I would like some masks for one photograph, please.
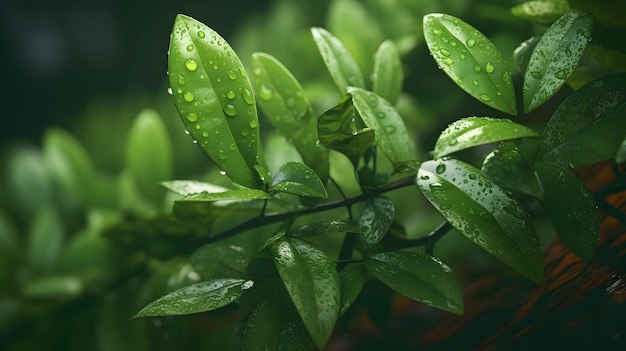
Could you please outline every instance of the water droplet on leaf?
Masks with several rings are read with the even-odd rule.
[[[235,117],[237,114],[237,110],[234,104],[226,104],[223,109],[225,114],[228,116],[233,117]]]
[[[444,164],[438,164],[436,168],[436,172],[437,174],[441,174],[445,172],[446,170],[446,165]]]
[[[471,39],[467,39],[466,44],[468,47],[472,47],[475,46],[476,42],[475,40],[470,38]]]
[[[194,99],[194,94],[188,91],[184,93],[183,97],[186,102],[192,102]]]
[[[485,71],[490,74],[494,72],[495,68],[493,64],[489,62],[487,62],[487,64],[485,66]]]
[[[186,117],[188,121],[192,122],[192,123],[197,121],[198,117],[197,114],[192,112],[193,113],[186,114],[188,115]]]
[[[193,59],[189,59],[185,62],[185,66],[188,71],[192,72],[197,70],[198,66],[197,62]]]

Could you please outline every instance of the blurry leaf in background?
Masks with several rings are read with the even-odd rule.
[[[372,90],[380,96],[388,100],[392,105],[396,105],[399,96],[402,90],[404,75],[401,59],[397,49],[391,40],[385,40],[379,47],[374,56],[374,66],[372,76]]]
[[[66,235],[63,223],[57,211],[51,207],[41,209],[33,219],[28,234],[28,257],[29,267],[33,270],[35,274],[43,274],[53,272],[57,266]]]

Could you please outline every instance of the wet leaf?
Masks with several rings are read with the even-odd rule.
[[[503,142],[485,157],[481,170],[498,185],[507,190],[515,193],[528,195],[537,198],[543,198],[543,190],[536,171],[532,163],[523,154],[513,142]]]
[[[310,168],[302,163],[296,162],[288,162],[282,166],[274,177],[268,192],[272,193],[283,192],[301,196],[321,198],[327,198],[328,196],[325,187],[315,172]]]
[[[365,285],[367,276],[367,270],[363,264],[359,263],[360,264],[351,264],[349,265],[339,272],[339,277],[341,289],[340,314],[341,316],[350,308],[357,298]]]
[[[374,70],[372,75],[373,87],[373,91],[380,96],[384,98],[392,104],[395,105],[402,90],[404,74],[400,57],[397,49],[391,40],[385,40],[379,47],[374,56]]]
[[[541,36],[534,36],[522,42],[515,50],[514,53],[514,59],[519,71],[523,74],[526,72],[530,58],[537,44],[541,38]]]
[[[394,203],[390,198],[379,196],[367,200],[363,202],[363,206],[357,220],[362,229],[362,233],[357,236],[358,242],[364,248],[371,248],[383,239],[394,220],[395,212]]]
[[[220,193],[225,192],[231,189],[209,183],[191,180],[173,180],[169,181],[161,182],[161,185],[167,189],[176,193],[183,196],[194,194],[203,193],[203,192],[210,193]]]
[[[284,330],[287,317],[283,307],[275,298],[268,298],[261,301],[252,312],[245,327],[241,344],[241,351],[259,351],[276,350],[280,337]]]
[[[228,43],[217,32],[189,16],[177,15],[172,32],[169,50],[168,73],[174,101],[182,120],[192,137],[222,171],[235,182],[250,188],[261,188],[262,183],[253,167],[262,160],[259,138],[259,124],[252,87],[247,74],[239,59]]]
[[[141,317],[158,316],[184,315],[214,310],[227,305],[236,300],[247,292],[254,284],[253,280],[248,280],[232,278],[221,278],[198,283],[187,286],[165,295],[149,304],[136,314],[133,318]]]
[[[333,233],[342,232],[346,232],[359,233],[363,231],[362,227],[355,223],[350,221],[340,220],[331,220],[333,221],[316,222],[304,225],[292,231],[289,235],[296,237],[303,237]]]
[[[397,170],[404,170],[416,160],[415,152],[415,148],[402,118],[397,111],[388,101],[374,93],[357,87],[350,87],[346,90],[352,95],[354,105],[365,125],[374,131],[375,140],[377,145],[380,149],[394,165]]]
[[[369,271],[378,279],[397,292],[417,301],[433,307],[458,314],[463,314],[463,300],[460,284],[453,271],[445,264],[433,257],[423,253],[398,251],[378,253],[364,258],[364,262]]]
[[[561,17],[561,16],[570,11],[568,3],[564,1],[558,1],[543,0],[539,1],[527,1],[521,4],[514,6],[511,10],[512,13],[517,16],[530,22],[540,24],[549,25]]]
[[[365,88],[365,81],[358,65],[341,41],[326,30],[317,26],[311,29],[314,40],[325,64],[333,80],[338,88],[342,93],[346,93],[349,86]]]
[[[530,58],[524,77],[523,89],[524,111],[527,113],[535,109],[556,93],[565,83],[577,67],[591,36],[593,17],[583,12],[575,10],[567,13],[551,25],[538,42]]]
[[[485,117],[468,117],[456,121],[448,126],[440,135],[435,145],[434,152],[434,158],[440,158],[462,150],[481,145],[507,140],[529,137],[540,137],[541,135],[530,128],[520,124],[514,123],[511,120]]]
[[[176,200],[176,202],[211,202],[227,200],[236,200],[241,201],[270,199],[271,197],[269,194],[261,190],[243,188],[245,189],[230,190],[222,192],[210,193],[205,192],[192,194],[186,196],[180,199]]]
[[[334,264],[327,255],[316,247],[298,238],[288,238],[278,241],[271,247],[276,267],[283,282],[309,334],[319,349],[323,349],[333,330],[339,314],[340,294],[340,282]]]
[[[541,203],[547,212],[558,235],[569,249],[584,260],[589,261],[593,255],[598,242],[599,226],[600,220],[598,211],[591,195],[580,179],[566,169],[558,165],[540,161],[535,164],[545,192],[545,196]]]
[[[543,262],[540,245],[529,217],[524,208],[515,200],[509,197],[503,189],[496,185],[479,170],[470,165],[458,160],[451,159],[423,162],[418,172],[415,183],[426,198],[436,209],[458,232],[490,254],[528,278],[540,282],[543,277]]]
[[[195,251],[190,257],[190,261],[195,271],[204,279],[227,277],[232,277],[245,278],[245,274],[249,258],[247,251],[242,247],[234,244],[218,243],[214,243],[203,246]]]
[[[427,45],[438,66],[460,87],[474,98],[491,107],[514,116],[517,112],[514,89],[510,71],[501,53],[487,37],[467,23],[451,15],[434,13],[424,16],[423,29]]]

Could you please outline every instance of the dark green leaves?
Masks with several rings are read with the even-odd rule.
[[[391,252],[384,252],[365,257],[364,262],[369,271],[378,279],[396,291],[408,297],[433,307],[459,314],[463,314],[463,307],[462,294],[459,282],[454,273],[445,264],[429,255],[413,252],[395,251]]]
[[[395,211],[394,202],[390,199],[385,197],[379,196],[366,201],[365,202],[358,218],[358,223],[362,229],[362,233],[358,236],[359,242],[364,248],[369,248],[377,244],[386,235],[388,230],[393,222]]]
[[[275,242],[272,246],[272,251],[276,267],[283,282],[311,337],[319,349],[323,348],[331,334],[339,314],[340,294],[340,285],[338,276],[333,263],[324,253],[314,246],[298,238],[288,238]]]
[[[541,249],[532,225],[524,208],[516,201],[508,196],[505,191],[490,181],[482,172],[470,165],[457,160],[447,160],[429,161],[422,164],[417,174],[416,183],[420,191],[458,232],[492,255],[532,280],[541,281],[543,277],[543,266]]]
[[[260,161],[259,127],[254,95],[246,72],[238,57],[226,41],[213,30],[192,18],[179,14],[175,20],[170,43],[168,69],[170,85],[177,109],[188,131],[218,167],[237,183],[250,188],[261,188],[261,181],[253,167]]]
[[[586,261],[590,260],[593,255],[598,241],[599,225],[600,220],[598,211],[591,195],[584,184],[573,174],[566,169],[557,165],[538,161],[535,165],[543,186],[545,195],[541,203],[547,212],[560,238],[570,250]]]
[[[461,150],[480,145],[506,140],[528,137],[537,137],[541,135],[526,126],[514,123],[507,119],[499,119],[484,117],[468,117],[457,121],[448,126],[441,134],[438,139],[434,149],[434,158],[440,158]]]
[[[472,96],[487,105],[491,107],[512,115],[517,114],[514,90],[511,78],[511,74],[502,55],[490,40],[476,29],[459,19],[448,14],[429,14],[424,17],[423,27],[425,40],[431,53],[438,65],[455,83]]]
[[[290,193],[296,195],[309,197],[324,198],[328,197],[324,184],[313,170],[304,164],[297,162],[288,162],[282,166],[274,177],[269,190],[271,193],[280,192]]]
[[[312,35],[327,68],[332,78],[336,85],[342,93],[346,93],[349,86],[365,88],[365,81],[358,65],[341,41],[335,37],[326,30],[322,28],[315,27],[311,29]]]
[[[527,113],[535,109],[552,96],[562,87],[576,68],[590,39],[593,22],[593,18],[588,14],[575,10],[565,14],[547,30],[537,44],[530,58],[524,77],[523,93],[524,101],[524,111]]]
[[[626,111],[626,74],[622,73],[603,77],[584,86],[572,94],[560,105],[551,118],[544,131],[544,140],[545,160],[556,163],[564,167],[578,167],[603,161],[614,157],[620,143],[623,139],[626,128],[626,120],[623,116]]]
[[[249,280],[230,278],[222,278],[207,281],[187,286],[166,295],[156,300],[137,313],[134,317],[182,315],[203,312],[213,310],[225,306],[239,298],[244,294],[254,285],[253,281]]]

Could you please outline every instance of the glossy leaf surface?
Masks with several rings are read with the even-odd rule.
[[[274,177],[271,185],[269,189],[270,193],[281,192],[291,193],[295,195],[320,198],[327,198],[328,196],[325,188],[322,182],[315,172],[310,168],[302,163],[296,162],[288,162],[282,166]]]
[[[291,236],[298,237],[305,237],[310,236],[327,234],[329,233],[344,232],[361,233],[364,229],[356,223],[350,221],[338,220],[331,220],[333,221],[317,222],[304,225],[296,229],[290,233]]]
[[[194,19],[183,15],[177,15],[172,32],[169,51],[168,71],[170,84],[177,109],[187,129],[193,138],[203,149],[217,166],[235,182],[250,188],[261,188],[261,182],[253,168],[260,160],[259,126],[253,91],[247,74],[239,59],[228,43],[218,34],[210,28]]]
[[[438,65],[456,84],[473,97],[485,104],[500,111],[513,115],[517,113],[515,97],[510,71],[501,53],[490,40],[475,28],[460,19],[450,15],[433,13],[424,16],[423,29],[426,42],[431,53]]]
[[[494,149],[493,151],[486,155],[481,168],[484,173],[502,188],[515,193],[528,195],[537,198],[543,198],[543,190],[536,171],[532,164],[512,142],[503,142]]]
[[[537,44],[541,38],[541,36],[534,36],[522,42],[515,50],[514,53],[514,59],[519,71],[523,74],[527,69],[530,58]]]
[[[341,289],[340,311],[340,315],[342,315],[347,311],[357,298],[365,285],[367,277],[367,270],[363,264],[359,263],[360,264],[351,264],[349,265],[339,272],[339,276]]]
[[[396,169],[400,170],[404,169],[416,159],[413,143],[402,118],[397,111],[388,101],[374,93],[357,87],[349,87],[348,91],[352,96],[354,105],[365,125],[374,131],[376,144],[393,164]]]
[[[579,178],[566,169],[558,165],[539,161],[535,164],[545,192],[545,197],[541,202],[551,220],[554,227],[560,238],[571,251],[586,261],[590,260],[597,246],[600,220],[598,211],[591,195],[586,187]]]
[[[527,1],[513,7],[511,11],[514,15],[531,22],[540,24],[549,25],[558,19],[567,12],[571,10],[570,9],[566,1],[548,1],[544,0],[542,1]]]
[[[395,207],[393,201],[387,197],[380,196],[365,200],[357,221],[362,228],[362,233],[357,237],[361,246],[365,248],[369,248],[375,245],[383,239],[394,220],[395,212]]]
[[[470,165],[458,160],[451,159],[423,162],[418,172],[415,183],[426,198],[457,231],[493,256],[532,280],[541,281],[543,277],[543,263],[541,249],[533,227],[525,210],[517,201],[509,197],[503,189],[493,183],[481,171]]]
[[[440,135],[435,145],[434,154],[434,158],[440,158],[462,150],[481,145],[507,140],[528,137],[539,137],[541,135],[530,128],[520,124],[514,123],[510,120],[485,117],[468,117],[456,121],[449,125]]]
[[[190,261],[195,271],[204,279],[227,277],[237,277],[244,278],[248,262],[249,256],[245,249],[238,245],[222,243],[221,242],[205,245],[194,251],[190,258]]]
[[[161,182],[161,185],[167,189],[173,192],[183,196],[194,194],[203,193],[203,192],[210,193],[219,193],[229,191],[230,189],[220,186],[209,183],[199,181],[189,180],[173,180],[169,181]]]
[[[390,251],[372,255],[365,258],[364,262],[369,271],[377,278],[394,290],[410,298],[436,308],[459,314],[463,314],[463,299],[459,281],[453,271],[447,266],[432,256],[416,252]]]
[[[347,94],[334,106],[320,115],[318,122],[318,128],[320,143],[326,147],[335,150],[345,155],[356,165],[359,159],[365,152],[369,148],[373,145],[375,138],[374,131],[369,128],[357,127],[357,120],[361,121],[354,107],[352,96]]]
[[[365,88],[365,81],[358,65],[341,41],[325,29],[319,27],[315,27],[311,29],[314,40],[325,64],[332,78],[339,90],[343,93],[347,92],[347,87],[351,86]]]
[[[177,200],[177,202],[212,202],[226,200],[240,200],[238,201],[255,200],[270,199],[271,197],[269,194],[261,190],[253,189],[238,189],[236,190],[230,190],[222,192],[209,193],[205,192],[188,195],[182,198]]]
[[[530,58],[524,77],[523,89],[524,111],[528,113],[542,104],[560,89],[575,70],[583,54],[591,36],[591,31],[594,19],[588,14],[575,10],[567,13],[551,25],[538,42]]]
[[[225,306],[236,300],[248,291],[254,285],[254,281],[234,278],[220,278],[198,283],[184,287],[166,295],[154,301],[137,313],[134,317],[183,315],[209,311]]]
[[[277,241],[271,247],[276,267],[283,282],[311,337],[319,349],[323,349],[332,332],[339,314],[340,294],[340,282],[333,263],[326,254],[314,246],[298,238],[289,238]]]
[[[328,151],[317,143],[318,139],[317,119],[312,112],[312,108],[300,84],[287,68],[274,57],[264,53],[253,53],[252,59],[255,81],[254,81],[259,103],[264,113],[276,129],[293,143],[301,156],[305,164],[314,169],[324,183],[328,176],[329,169],[328,160]]]
[[[285,326],[287,317],[283,307],[274,297],[261,300],[249,317],[243,333],[243,337],[241,343],[241,351],[257,351],[276,350],[280,338]]]
[[[404,74],[401,61],[400,56],[396,47],[391,40],[385,40],[379,47],[374,56],[374,70],[372,75],[373,91],[380,96],[384,98],[391,103],[395,105],[402,90]]]

